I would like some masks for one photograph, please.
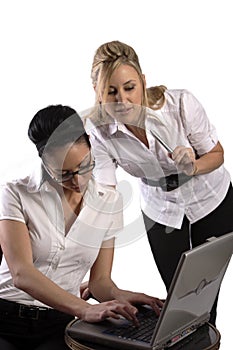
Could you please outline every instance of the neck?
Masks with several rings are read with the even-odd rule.
[[[126,125],[127,129],[131,131],[137,139],[139,139],[148,149],[149,147],[149,146],[146,134],[145,128],[143,127],[134,126],[130,125]]]
[[[49,181],[51,185],[55,188],[61,198],[62,202],[64,200],[68,203],[72,204],[77,204],[81,202],[83,197],[83,193],[70,190],[69,189],[64,187],[51,179]]]
[[[71,203],[76,204],[74,203],[78,204],[82,201],[83,197],[83,193],[71,191],[71,190],[63,188],[62,193],[63,200],[64,198],[68,203],[73,204]]]

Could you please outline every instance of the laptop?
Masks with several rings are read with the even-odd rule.
[[[164,304],[159,317],[147,306],[139,307],[138,317],[141,325],[137,327],[122,317],[120,320],[110,319],[97,323],[90,323],[80,320],[75,321],[69,331],[69,335],[75,340],[91,342],[93,344],[101,344],[109,349],[113,348],[118,349],[145,349],[158,350],[172,346],[187,337],[209,321],[211,309],[219,290],[223,278],[231,258],[233,251],[233,231],[218,238],[213,237],[209,239],[203,244],[182,254]],[[151,330],[145,330],[143,325],[144,321]]]

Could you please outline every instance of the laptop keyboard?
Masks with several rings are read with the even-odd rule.
[[[107,334],[116,336],[122,339],[144,341],[142,342],[150,343],[158,318],[158,317],[153,310],[145,308],[143,308],[143,312],[141,309],[140,311],[137,315],[140,325],[139,327],[132,325],[127,321],[127,322],[118,327],[113,327],[103,332]]]

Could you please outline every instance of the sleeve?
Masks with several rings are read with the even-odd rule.
[[[112,190],[112,194],[109,200],[108,201],[108,206],[109,214],[108,220],[110,220],[109,228],[106,232],[104,239],[104,241],[112,238],[117,236],[123,228],[123,201],[122,196],[118,191]]]
[[[21,203],[20,197],[17,191],[17,187],[13,184],[6,184],[0,186],[0,220],[8,219],[9,220],[14,220],[19,221],[25,223],[25,219],[22,208]]]
[[[196,151],[199,156],[210,151],[217,143],[218,139],[215,127],[211,124],[203,107],[199,101],[188,91],[184,90],[181,95],[181,114],[183,122],[189,141],[192,146]]]
[[[94,157],[95,161],[95,167],[93,171],[94,176],[96,181],[99,183],[106,185],[114,186],[117,184],[116,173],[116,164],[113,157],[109,154],[107,146],[107,142],[103,139],[98,138],[95,134],[91,133],[90,134],[90,140],[92,148],[92,153]]]

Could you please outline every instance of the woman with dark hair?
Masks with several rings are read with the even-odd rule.
[[[0,193],[0,243],[3,253],[3,258],[0,269],[0,350],[30,349],[47,350],[67,348],[64,339],[64,328],[75,317],[91,322],[97,322],[109,317],[117,318],[121,315],[137,324],[137,304],[150,304],[157,314],[162,303],[159,299],[140,293],[135,293],[119,289],[111,279],[111,271],[115,236],[122,226],[121,198],[118,192],[105,186],[97,185],[92,176],[92,171],[95,165],[88,137],[84,130],[82,121],[73,108],[60,105],[45,107],[35,115],[29,126],[28,135],[37,148],[41,161],[39,172],[36,168],[29,176],[3,184]],[[91,304],[80,298],[80,285],[84,277],[90,269],[89,288],[92,294],[100,303]]]

